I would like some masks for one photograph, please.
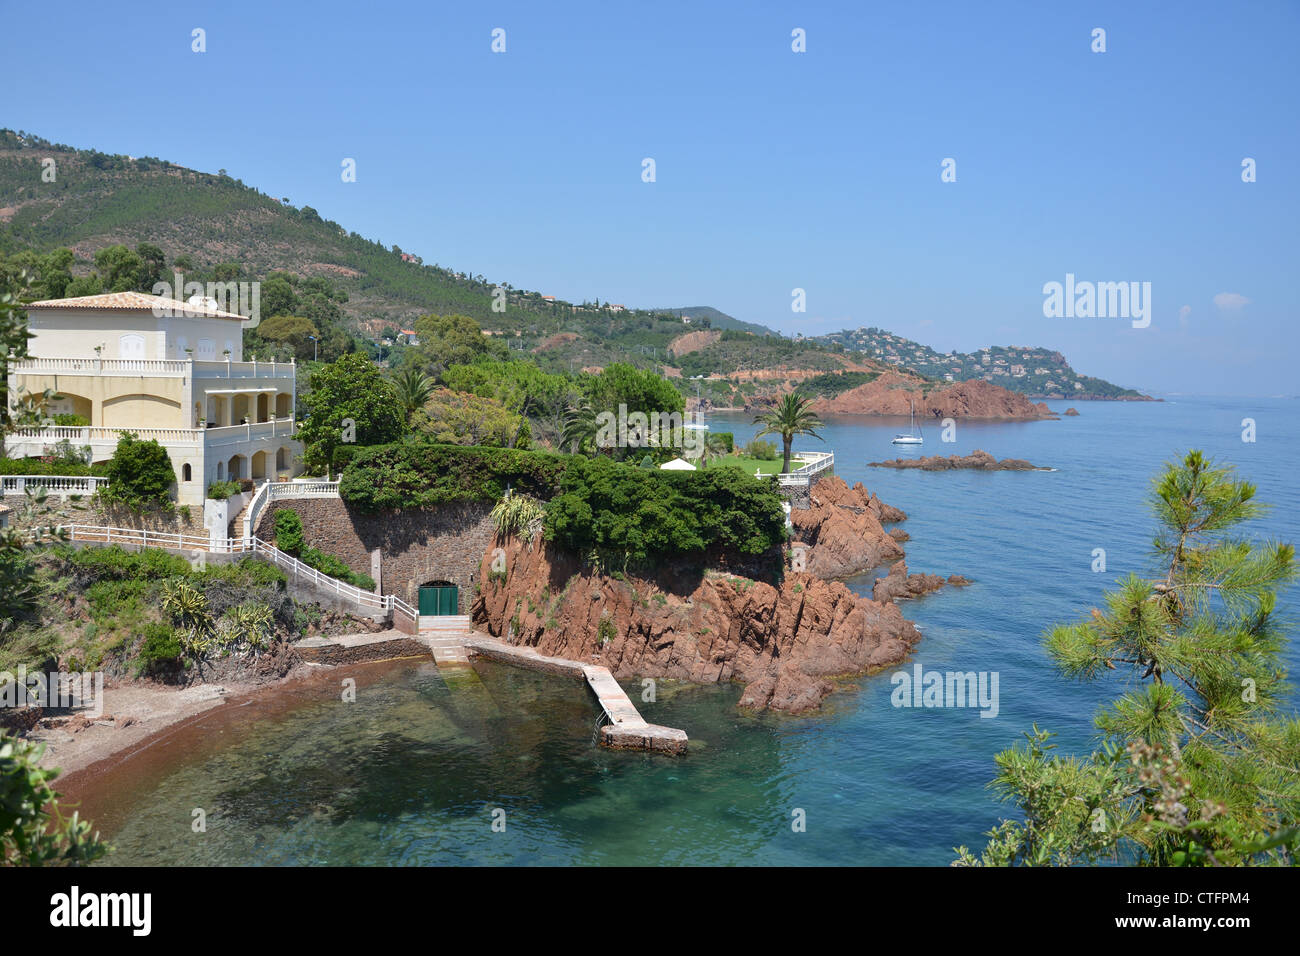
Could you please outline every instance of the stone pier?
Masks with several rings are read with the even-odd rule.
[[[607,668],[540,654],[531,648],[507,644],[496,639],[476,635],[465,642],[468,651],[486,658],[562,676],[584,679],[595,695],[610,722],[601,728],[601,743],[614,749],[632,749],[675,754],[685,754],[689,741],[685,731],[649,723],[644,719]]]

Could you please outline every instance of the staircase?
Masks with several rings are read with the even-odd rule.
[[[440,665],[468,664],[469,660],[465,642],[474,634],[469,615],[421,615],[419,619],[419,640],[430,647],[436,663]]]

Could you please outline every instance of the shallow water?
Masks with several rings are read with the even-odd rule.
[[[739,716],[739,687],[693,687],[660,682],[657,703],[639,704],[648,720],[686,729],[694,744],[684,759],[611,752],[592,746],[598,709],[582,684],[485,662],[450,685],[432,664],[407,662],[361,668],[357,702],[343,703],[336,683],[325,681],[203,718],[156,747],[77,789],[89,814],[118,847],[110,862],[160,865],[526,863],[945,864],[955,844],[979,845],[1001,809],[986,789],[995,752],[1017,742],[1032,723],[1059,733],[1063,751],[1090,749],[1095,705],[1121,691],[1121,677],[1098,685],[1071,684],[1056,676],[1039,642],[1046,627],[1085,615],[1117,577],[1147,570],[1152,522],[1144,504],[1152,474],[1192,446],[1235,463],[1275,511],[1251,531],[1269,537],[1300,541],[1296,400],[1177,399],[1161,403],[1072,403],[1082,415],[1055,422],[962,424],[950,445],[928,424],[924,449],[907,451],[888,444],[900,422],[838,418],[822,432],[846,481],[860,481],[909,514],[907,559],[910,569],[970,576],[976,583],[903,605],[925,634],[913,659],[927,669],[998,672],[998,717],[981,719],[978,710],[893,708],[889,674],[858,680],[813,717]],[[1052,473],[930,473],[867,468],[865,462],[902,455],[966,453],[976,448],[1057,468]],[[746,440],[755,430],[746,416],[716,414],[712,426]],[[1241,442],[1241,419],[1256,419],[1258,442]],[[1091,571],[1096,547],[1106,549],[1106,573]],[[206,833],[192,832],[193,809],[206,811]],[[848,583],[868,594],[874,573]],[[790,821],[802,810],[807,831],[794,833]],[[1292,613],[1300,604],[1294,587],[1283,598]],[[504,833],[492,829],[496,809],[504,810]],[[1294,672],[1300,649],[1292,644],[1287,657]],[[640,684],[624,682],[636,701]]]

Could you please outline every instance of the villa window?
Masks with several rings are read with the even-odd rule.
[[[215,342],[210,339],[201,339],[198,341],[197,358],[202,361],[214,361],[216,357]]]
[[[182,482],[190,482],[192,479],[192,471],[190,463],[184,463],[182,469]]]

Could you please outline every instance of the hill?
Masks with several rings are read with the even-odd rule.
[[[710,306],[692,306],[694,307],[656,309],[655,311],[692,319],[697,322],[701,319],[707,319],[709,327],[716,329],[748,332],[757,335],[779,335],[779,333],[761,324],[739,320]]]
[[[1011,391],[1037,398],[1093,400],[1152,400],[1138,391],[1076,372],[1060,352],[1032,346],[989,346],[971,353],[940,353],[929,347],[878,328],[870,327],[843,331],[819,337],[822,343],[862,353],[879,361],[944,382],[979,380],[995,383]]]

